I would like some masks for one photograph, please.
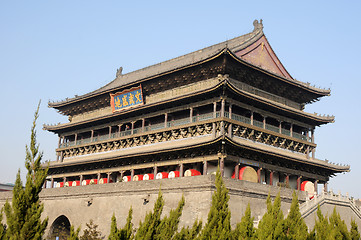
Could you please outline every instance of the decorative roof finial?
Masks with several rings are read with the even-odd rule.
[[[118,70],[117,68],[116,77],[118,77],[122,75],[122,71],[123,69],[121,66]]]
[[[259,23],[257,19],[255,20],[254,20],[253,24],[254,26],[254,30],[252,31],[262,30],[263,28],[263,21],[261,18]]]

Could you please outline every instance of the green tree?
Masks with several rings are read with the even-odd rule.
[[[348,231],[347,226],[344,221],[345,220],[342,220],[339,214],[336,210],[336,206],[333,211],[333,212],[329,218],[330,230],[331,228],[330,234],[333,240],[334,239],[342,239],[346,240],[351,239]]]
[[[135,235],[135,239],[137,240],[150,239],[154,239],[157,233],[158,227],[161,221],[161,219],[160,218],[163,210],[164,202],[163,197],[161,191],[159,191],[158,197],[154,205],[153,212],[151,212],[147,213],[145,217],[144,222],[140,222],[138,230]]]
[[[232,239],[236,240],[249,239],[255,239],[255,230],[253,222],[254,221],[254,217],[251,217],[251,211],[250,204],[248,204],[244,215],[241,220],[241,222],[237,223],[236,227],[234,231],[232,231]]]
[[[182,228],[181,231],[176,233],[173,239],[174,240],[191,240],[198,239],[198,236],[202,228],[202,221],[200,221],[196,220],[193,225],[192,228],[189,228],[189,226],[185,227]]]
[[[320,206],[318,206],[317,213],[317,220],[315,220],[315,225],[313,231],[310,233],[314,233],[315,237],[315,239],[319,240],[330,239],[331,239],[330,234],[330,225],[327,217],[324,217],[321,211]]]
[[[120,239],[120,234],[118,229],[117,226],[116,218],[114,212],[111,219],[111,226],[110,233],[108,237],[108,240],[116,240]]]
[[[270,196],[269,194],[266,203],[267,201],[267,211],[263,216],[259,224],[257,231],[257,235],[258,239],[268,239],[266,240],[273,239],[277,239],[281,237],[282,236],[283,222],[283,218],[284,218],[282,210],[280,209],[281,205],[280,193],[279,192],[274,201],[274,202],[273,206],[272,204]]]
[[[212,196],[212,204],[208,215],[207,222],[202,230],[200,238],[203,239],[230,239],[231,233],[231,229],[230,220],[231,214],[228,207],[228,203],[229,199],[228,190],[225,186],[218,168],[216,175],[215,186],[216,184],[216,190]]]
[[[10,239],[42,239],[48,222],[48,218],[41,220],[41,215],[45,206],[39,202],[39,194],[41,191],[47,175],[47,169],[41,168],[41,161],[44,153],[39,152],[39,146],[36,140],[36,122],[39,116],[40,101],[34,115],[34,119],[31,130],[30,147],[26,146],[26,157],[25,164],[27,171],[25,189],[23,186],[20,175],[20,169],[18,172],[13,192],[12,205],[7,201],[4,205],[8,228],[7,231],[7,237]]]
[[[308,229],[306,224],[300,213],[299,206],[298,198],[296,193],[295,190],[293,193],[293,197],[290,209],[290,211],[287,217],[284,221],[284,235],[286,239],[290,239],[301,240],[306,239],[308,235]]]
[[[6,231],[6,225],[2,223],[3,217],[3,209],[1,209],[0,216],[0,240],[1,240],[5,239]]]
[[[172,239],[176,232],[177,232],[180,219],[185,202],[184,196],[183,195],[176,209],[174,210],[172,209],[169,214],[169,216],[164,217],[161,221],[158,227],[157,233],[155,239]]]
[[[70,229],[70,234],[68,238],[66,239],[69,240],[79,240],[79,236],[80,228],[81,227],[77,228],[77,230],[74,229],[74,226],[71,226]]]
[[[86,224],[86,228],[83,232],[83,234],[84,235],[80,236],[80,240],[101,240],[101,234],[97,229],[98,225],[94,223],[95,222],[91,219],[88,224],[87,222]]]
[[[113,214],[111,221],[111,228],[110,233],[108,237],[109,240],[127,240],[132,239],[133,228],[132,219],[132,208],[130,208],[128,213],[128,217],[127,218],[126,223],[123,228],[118,229],[115,215]]]
[[[360,240],[361,238],[360,239],[360,234],[358,230],[358,227],[354,219],[352,219],[351,222],[350,236],[352,240]]]
[[[132,236],[133,232],[132,215],[133,212],[132,207],[129,210],[127,219],[125,224],[124,227],[119,230],[120,235],[120,239],[123,240],[127,240],[132,239],[133,235]]]

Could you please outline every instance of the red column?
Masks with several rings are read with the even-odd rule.
[[[235,167],[235,179],[238,180],[239,178],[239,164],[237,163]]]
[[[258,183],[261,183],[261,174],[262,168],[259,168],[257,171]]]
[[[273,173],[275,172],[271,171],[270,172],[270,181],[269,185],[273,185]]]
[[[286,185],[286,187],[289,186],[289,175],[287,173],[285,181]]]
[[[299,176],[297,179],[297,190],[301,190],[301,180],[302,176]]]

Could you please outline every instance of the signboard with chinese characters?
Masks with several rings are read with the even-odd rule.
[[[112,94],[110,94],[111,98],[111,104],[112,110],[113,112],[118,111],[125,110],[125,109],[139,105],[143,105],[144,104],[143,100],[142,91],[141,85],[138,87],[134,87],[130,89],[122,91],[123,92]]]

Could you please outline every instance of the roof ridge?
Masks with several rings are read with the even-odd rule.
[[[262,21],[261,19],[259,24],[258,20],[254,20],[253,24],[254,28],[252,32],[243,35],[218,43],[212,45],[183,55],[163,61],[146,67],[129,72],[128,73],[119,75],[113,80],[109,83],[102,87],[94,91],[97,91],[107,86],[118,79],[128,75],[132,74],[148,69],[158,66],[181,59],[194,54],[200,52],[211,49],[217,47],[219,47],[216,49],[221,49],[228,48],[233,50],[236,47],[229,47],[229,43],[239,42],[237,41],[238,39],[254,34],[255,36],[259,34],[261,31],[263,35],[263,26]],[[247,40],[247,41],[252,40],[254,36]],[[240,45],[244,45],[245,41],[243,41]]]
[[[251,42],[256,40],[263,35],[263,26],[262,21],[255,20],[253,23],[254,27],[253,31],[248,33],[210,46],[164,61],[130,72],[122,75],[120,69],[123,70],[123,68],[117,69],[116,78],[102,87],[88,93],[72,98],[66,98],[65,100],[49,103],[49,106],[54,106],[77,99],[82,99],[97,93],[101,93],[112,89],[117,87],[131,83],[133,79],[126,79],[132,76],[139,75],[147,70],[153,70],[162,66],[169,64],[175,63],[180,60],[190,58],[193,62],[197,62],[203,60],[207,58],[215,53],[217,53],[226,48],[232,50],[236,49],[240,49]],[[141,77],[144,78],[149,77],[158,73],[163,70],[158,70],[157,73],[145,74]],[[175,69],[182,67],[182,66],[173,65],[167,67]],[[203,56],[198,57],[199,53],[204,53]]]

